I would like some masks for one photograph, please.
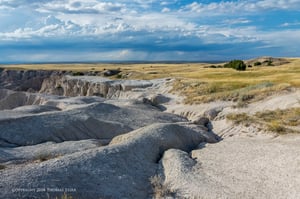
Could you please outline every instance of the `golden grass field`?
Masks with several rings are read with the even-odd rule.
[[[84,72],[89,71],[103,71],[107,69],[120,69],[123,74],[111,78],[146,79],[163,78],[170,77],[175,79],[173,92],[179,92],[186,97],[185,103],[191,104],[207,102],[217,100],[231,100],[239,102],[238,106],[242,106],[251,101],[260,99],[275,92],[289,89],[292,87],[300,87],[300,58],[286,58],[289,63],[278,66],[258,66],[249,68],[245,71],[238,71],[228,68],[208,68],[212,64],[198,63],[170,64],[157,63],[139,64],[39,64],[2,66],[11,69],[19,69],[26,70],[30,69],[37,70],[62,70],[75,72],[80,71]]]

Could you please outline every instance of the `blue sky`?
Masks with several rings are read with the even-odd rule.
[[[200,61],[240,59],[246,59],[261,56],[285,56],[293,57],[300,56],[300,0],[260,0],[230,1],[204,0],[200,1],[160,0],[122,0],[116,1],[104,0],[0,0],[0,63],[15,62],[67,62],[139,60],[156,61],[162,60],[179,61]]]

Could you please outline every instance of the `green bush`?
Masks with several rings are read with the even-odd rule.
[[[255,61],[254,66],[259,66],[263,64],[260,62],[256,62]]]
[[[118,74],[117,73],[116,78],[119,79],[123,78],[122,74]]]
[[[226,68],[231,68],[241,71],[245,71],[246,69],[246,64],[241,60],[233,60],[223,66]]]
[[[269,60],[263,62],[268,66],[273,66],[273,62]]]
[[[84,76],[84,73],[82,72],[73,72],[73,74],[71,75],[76,76]]]

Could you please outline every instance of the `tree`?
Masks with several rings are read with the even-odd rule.
[[[246,64],[241,60],[233,60],[223,66],[226,68],[231,68],[241,71],[245,71],[246,69]]]
[[[262,63],[258,61],[254,63],[254,66],[258,66],[262,65]]]

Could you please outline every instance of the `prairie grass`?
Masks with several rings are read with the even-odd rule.
[[[236,124],[242,124],[248,126],[246,125],[250,125],[253,122],[255,122],[254,118],[245,113],[239,113],[237,114],[229,114],[225,117],[229,120],[233,121],[235,125]]]
[[[279,134],[284,134],[288,132],[290,130],[278,122],[276,121],[272,121],[268,123],[267,124],[267,130],[272,131],[270,132],[275,132]]]
[[[13,69],[20,69],[25,70],[29,69],[38,70],[61,70],[77,72],[96,71],[102,71],[108,69],[120,69],[122,72],[117,76],[111,78],[143,79],[166,78],[176,78],[173,87],[173,91],[180,94],[185,97],[185,103],[190,104],[204,103],[216,100],[237,101],[239,106],[246,106],[248,102],[259,100],[274,93],[280,92],[295,87],[300,87],[300,58],[287,58],[288,63],[278,66],[256,66],[249,68],[245,71],[238,71],[228,68],[210,68],[211,64],[199,63],[170,64],[166,63],[129,64],[47,64],[19,65],[1,66]],[[218,64],[223,66],[223,63]]]
[[[218,100],[236,101],[240,104],[245,104],[245,102],[250,102],[260,100],[268,96],[282,91],[289,90],[293,87],[300,87],[300,59],[292,59],[288,64],[272,67],[254,67],[242,72],[224,68],[219,68],[215,69],[211,68],[205,68],[200,71],[188,74],[181,74],[181,78],[178,78],[175,82],[173,92],[181,91],[182,95],[186,96],[185,103],[189,104],[202,103]]]
[[[267,111],[256,113],[255,116],[262,119],[263,121],[268,122],[274,123],[274,125],[275,127],[277,123],[281,123],[282,125],[291,126],[299,126],[300,124],[300,108],[290,108],[292,109],[287,109],[283,110],[279,109],[274,111]]]
[[[283,110],[279,109],[271,111],[257,112],[257,113],[253,115],[249,115],[245,113],[237,113],[239,114],[232,113],[227,115],[226,117],[227,119],[232,121],[236,124],[239,124],[248,125],[252,123],[256,123],[264,126],[266,130],[280,134],[293,133],[300,133],[300,130],[296,130],[296,129],[300,129],[300,108],[289,108],[291,109],[287,109]]]

